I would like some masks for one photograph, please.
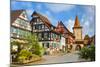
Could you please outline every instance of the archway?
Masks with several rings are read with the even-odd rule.
[[[75,49],[76,50],[81,50],[81,46],[79,45],[77,45]]]

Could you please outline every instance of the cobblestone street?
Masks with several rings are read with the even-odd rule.
[[[25,65],[30,65],[43,64],[50,64],[54,63],[52,64],[57,63],[65,63],[74,62],[78,62],[87,61],[83,59],[79,59],[79,57],[77,53],[66,53],[68,54],[64,54],[53,56],[51,56],[47,55],[43,56],[43,60],[36,62],[28,64]]]
[[[77,53],[75,52],[73,53],[60,54],[52,56],[48,55],[44,55],[42,60],[40,61],[29,63],[24,65],[26,66],[27,65],[31,65],[44,64],[48,64],[61,63],[67,63],[78,62],[82,62],[87,61],[83,59],[79,59],[79,57]],[[12,66],[16,66],[16,65],[10,65]],[[18,66],[20,65],[17,65],[17,67]]]

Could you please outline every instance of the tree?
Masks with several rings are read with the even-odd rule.
[[[44,50],[42,46],[38,41],[38,39],[36,35],[34,34],[28,34],[26,38],[28,42],[28,48],[32,53],[37,55],[42,56],[44,52]]]
[[[11,41],[11,53],[12,61],[15,62],[19,60],[17,60],[18,56],[18,55],[21,50],[20,44],[22,44],[17,41],[13,41],[12,43]],[[13,48],[16,46],[18,48]]]
[[[92,60],[90,61],[95,61],[95,46],[94,45],[90,45],[90,47],[84,47],[81,49],[79,54],[80,58],[83,58],[87,60],[88,59]]]
[[[21,48],[21,43],[17,41],[13,41],[12,43],[11,41],[11,52],[13,52],[13,46],[17,46],[18,47],[17,51],[18,50],[17,52],[20,52]]]
[[[85,35],[84,39],[84,43],[85,47],[86,45],[90,45],[90,39],[89,35]]]

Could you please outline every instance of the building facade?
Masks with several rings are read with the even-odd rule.
[[[73,34],[73,33],[70,32],[63,23],[62,21],[59,21],[57,27],[56,26],[56,31],[60,33],[61,35],[65,37],[65,45],[66,51],[69,47],[70,49],[72,44],[73,46],[75,39],[74,41],[75,37]]]
[[[56,27],[52,25],[50,21],[44,16],[40,14],[35,11],[34,11],[32,15],[31,16],[32,18],[30,22],[31,26],[31,30],[32,28],[31,32],[36,34],[38,37],[39,41],[43,47],[49,49],[49,48],[52,49],[60,49],[61,48],[62,50],[61,45],[62,43],[61,43],[64,39],[61,35],[61,34],[56,31],[55,30]],[[63,44],[64,46],[65,44],[66,43]]]
[[[25,38],[27,35],[27,34],[31,33],[31,27],[29,23],[29,21],[27,17],[26,11],[24,10],[12,10],[11,13],[11,26],[10,31],[11,45],[11,52],[14,53],[12,52],[16,52],[19,50],[17,49],[24,48],[25,48],[25,43],[27,43],[27,40],[26,42]],[[17,45],[12,42],[16,42],[20,44],[21,45]]]
[[[18,48],[25,48],[25,45],[23,44],[27,43],[27,40],[24,39],[29,33],[36,34],[37,37],[41,46],[43,46],[45,49],[50,51],[51,50],[62,50],[66,51],[67,49],[74,50],[74,51],[82,48],[83,46],[82,31],[82,27],[80,25],[78,18],[78,16],[76,16],[74,25],[73,29],[73,33],[69,31],[63,23],[62,21],[59,21],[57,25],[57,26],[52,25],[50,21],[44,16],[40,14],[35,11],[33,12],[31,16],[33,18],[30,21],[28,20],[27,15],[25,11],[26,10],[16,10],[14,11],[15,10],[11,11],[11,42],[16,41],[14,42],[19,42],[20,44],[20,46],[16,45],[18,46],[13,45],[15,46],[11,46],[13,50],[17,51]]]

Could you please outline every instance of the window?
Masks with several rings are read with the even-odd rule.
[[[18,17],[16,21],[15,22],[15,23],[20,24],[21,22],[19,18]]]
[[[27,28],[28,26],[27,27],[28,23],[28,22],[22,19],[18,18],[15,22],[22,27]]]
[[[42,43],[43,48],[44,47],[44,43]]]
[[[35,25],[35,29],[39,30],[37,29],[39,29],[39,25]]]
[[[53,33],[51,33],[51,38],[53,38]]]
[[[38,18],[37,21],[38,22],[40,22]]]
[[[33,30],[35,30],[35,25],[33,25]]]
[[[45,38],[47,39],[47,33],[44,33]]]
[[[51,33],[47,32],[47,38],[50,38],[50,34]]]
[[[18,33],[18,30],[15,28],[13,28],[13,33]]]
[[[35,18],[37,17],[33,18],[33,22],[37,22],[37,18]]]
[[[44,38],[44,33],[40,33],[42,34],[42,38]]]
[[[49,48],[49,43],[48,44],[47,42],[46,47]]]
[[[43,29],[42,28],[42,25],[39,25],[39,30]]]
[[[42,25],[42,29],[44,29],[44,25]]]
[[[56,36],[58,35],[54,34],[54,38],[56,38]]]
[[[11,26],[10,32],[12,33],[14,28],[12,27]]]
[[[43,38],[42,37],[41,33],[38,34],[39,39]]]

